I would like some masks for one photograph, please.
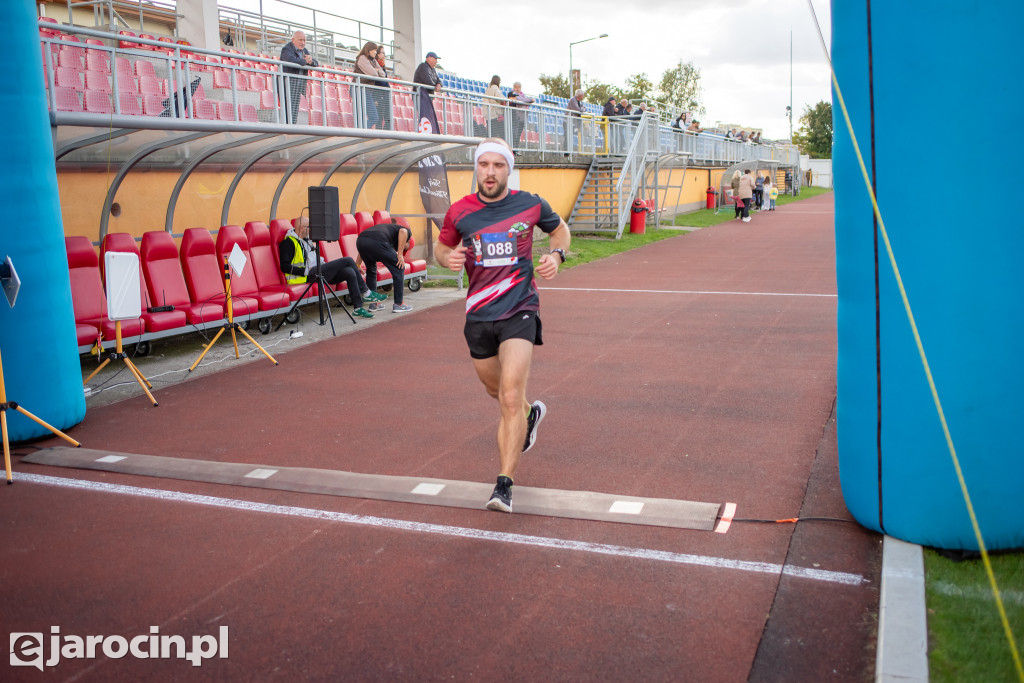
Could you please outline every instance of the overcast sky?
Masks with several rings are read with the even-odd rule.
[[[584,78],[625,86],[627,77],[644,71],[656,87],[663,72],[679,63],[692,61],[702,75],[705,126],[719,121],[764,130],[765,136],[774,139],[788,138],[790,125],[784,110],[790,102],[790,34],[792,30],[792,94],[795,130],[804,108],[831,98],[829,70],[807,0],[645,0],[636,4],[619,0],[509,0],[499,4],[462,0],[420,0],[423,49],[439,53],[443,68],[464,77],[488,81],[493,74],[501,75],[503,86],[519,79],[528,93],[541,93],[539,74],[569,73],[569,43],[607,33],[609,37],[573,46],[573,67],[581,69]],[[335,0],[294,0],[299,4],[375,23],[379,22],[381,2],[340,3]],[[831,34],[829,0],[811,0],[827,44]],[[274,17],[293,10],[272,0],[263,0],[265,14]],[[384,25],[393,26],[391,0],[383,1]],[[246,7],[259,0],[220,0],[225,6]]]

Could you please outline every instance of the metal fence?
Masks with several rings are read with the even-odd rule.
[[[285,73],[289,64],[265,55],[206,50],[164,41],[116,35],[91,29],[40,22],[44,77],[50,111],[73,115],[78,112],[116,116],[155,117],[223,122],[227,128],[233,123],[311,126],[343,130],[352,128],[399,132],[420,132],[418,84],[392,79],[368,82],[353,72],[327,68],[313,69],[304,76]],[[432,99],[441,134],[475,137],[502,137],[518,152],[535,154],[541,161],[599,155],[627,158],[641,130],[653,152],[687,154],[691,165],[727,165],[750,160],[772,160],[784,166],[797,166],[797,148],[788,145],[739,143],[710,133],[695,134],[670,128],[650,115],[626,119],[576,114],[544,103],[523,107],[500,104],[474,93],[446,90]]]

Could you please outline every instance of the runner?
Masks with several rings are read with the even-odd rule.
[[[525,395],[534,346],[542,344],[539,298],[534,283],[534,272],[545,280],[555,278],[572,239],[567,225],[540,196],[525,192],[508,190],[507,183],[514,164],[512,150],[501,138],[488,138],[477,147],[475,158],[478,192],[456,202],[447,213],[434,251],[438,263],[458,273],[465,266],[469,277],[464,333],[476,371],[488,394],[499,401],[500,415],[497,434],[500,468],[496,486],[486,508],[511,513],[511,487],[520,456],[536,443],[538,428],[547,411],[543,401],[529,403]],[[540,257],[535,272],[532,259],[534,225],[550,235],[551,251]]]

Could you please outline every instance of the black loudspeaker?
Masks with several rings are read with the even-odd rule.
[[[310,239],[317,241],[324,241],[331,242],[340,240],[340,213],[338,188],[330,186],[308,186],[308,197],[310,232]]]

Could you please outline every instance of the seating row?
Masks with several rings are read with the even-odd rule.
[[[87,236],[69,236],[65,238],[79,353],[86,353],[97,346],[104,349],[116,346],[115,323],[108,319],[101,264],[106,251],[134,253],[139,257],[139,278],[142,313],[138,319],[121,321],[122,341],[130,344],[225,325],[228,305],[223,278],[223,262],[237,244],[248,263],[241,275],[231,275],[231,300],[235,321],[260,320],[260,332],[270,332],[270,317],[285,312],[304,295],[299,305],[317,301],[317,285],[288,284],[279,266],[278,245],[292,224],[280,218],[267,225],[260,221],[247,222],[244,228],[234,225],[221,226],[215,238],[205,227],[184,230],[179,248],[170,232],[150,231],[142,236],[140,247],[129,233],[108,233],[101,243],[99,256]],[[320,242],[321,257],[325,262],[344,256],[356,257],[355,242],[359,232],[375,224],[392,220],[386,211],[341,214],[342,234],[340,242]],[[417,291],[426,275],[426,261],[407,259],[405,280],[411,291]],[[379,287],[394,283],[389,271],[381,264],[377,264]],[[347,293],[347,284],[341,283],[333,288],[339,295]],[[401,217],[395,221],[408,225]],[[171,310],[152,310],[169,306]]]

